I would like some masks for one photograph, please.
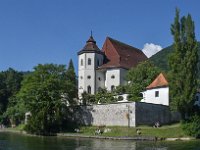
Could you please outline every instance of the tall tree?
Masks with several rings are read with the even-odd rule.
[[[133,101],[139,101],[143,98],[142,97],[140,92],[144,91],[147,86],[151,83],[160,72],[160,70],[156,67],[149,61],[146,61],[141,63],[135,68],[133,68],[128,72],[127,77],[128,82],[130,82],[127,86],[127,92],[130,94],[129,99]]]
[[[19,99],[19,101],[23,101],[24,105],[25,105],[27,110],[31,112],[31,116],[26,127],[27,131],[38,134],[49,134],[54,132],[58,132],[62,127],[63,123],[66,119],[67,107],[70,101],[68,95],[68,89],[71,88],[66,79],[67,79],[65,66],[63,65],[45,64],[47,65],[39,65],[34,68],[34,72],[26,77],[22,83],[22,87],[20,91],[17,95],[17,99]]]
[[[77,98],[78,93],[76,92],[78,92],[77,89],[77,81],[74,67],[72,59],[70,59],[68,67],[66,74],[66,78],[68,83],[70,86],[67,87],[70,87],[68,90],[70,100],[72,100],[72,102],[75,102],[73,99]]]
[[[21,82],[23,78],[23,74],[22,73],[15,70],[11,68],[8,69],[8,70],[0,72],[0,115],[1,115],[6,111],[8,103],[9,103],[9,99],[16,94],[19,90],[21,86]]]
[[[180,19],[179,15],[179,11],[180,10],[176,9],[176,15],[174,21],[174,22],[171,26],[171,32],[174,38],[174,44],[173,42],[174,49],[173,53],[170,55],[169,60],[170,74],[169,72],[170,78],[170,92],[171,108],[175,110],[177,110],[181,112],[183,118],[187,115],[189,115],[192,111],[194,96],[197,89],[197,65],[198,61],[197,44],[196,37],[195,39],[194,23],[192,19],[191,15],[185,16]]]

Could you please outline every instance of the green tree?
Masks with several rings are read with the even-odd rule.
[[[160,70],[156,67],[149,61],[146,61],[141,63],[135,68],[130,69],[127,75],[128,86],[127,84],[126,88],[126,92],[130,94],[129,96],[129,100],[134,101],[140,101],[142,98],[142,96],[140,92],[144,91],[147,86],[153,81],[160,72]]]
[[[0,112],[1,118],[3,118],[3,114],[6,110],[7,108],[9,103],[9,99],[13,99],[11,98],[15,96],[15,94],[20,90],[21,84],[21,82],[23,78],[23,74],[22,73],[15,70],[11,68],[8,69],[8,70],[0,72]]]
[[[174,38],[174,44],[173,42],[174,50],[172,53],[169,58],[170,76],[170,98],[171,102],[170,104],[172,109],[181,112],[183,119],[186,115],[190,115],[192,111],[194,96],[197,89],[197,67],[198,59],[197,46],[197,42],[195,38],[194,25],[194,23],[191,16],[189,14],[186,18],[185,16],[180,19],[179,15],[179,11],[180,10],[176,9],[176,15],[174,21],[174,22],[171,26],[171,32]]]
[[[16,95],[15,95],[10,98],[9,99],[8,107],[7,108],[6,112],[4,112],[3,117],[6,118],[7,124],[16,125],[17,125],[24,122],[25,114],[28,111],[25,106],[23,102],[23,101],[18,100],[16,97]]]
[[[41,65],[41,64],[34,68],[34,72],[26,77],[22,83],[22,87],[20,91],[17,95],[17,99],[23,102],[26,107],[26,110],[30,111],[32,115],[31,116],[26,127],[27,131],[32,133],[45,135],[57,132],[63,127],[63,123],[67,118],[67,107],[71,102],[68,91],[71,85],[67,80],[66,70],[64,65],[59,65],[49,64]]]
[[[82,104],[86,106],[86,105],[97,104],[95,97],[95,95],[89,94],[85,91],[82,93],[82,97],[81,101],[82,99]]]
[[[77,86],[77,80],[74,67],[72,59],[70,59],[68,67],[66,74],[66,78],[69,86],[67,87],[71,87],[67,89],[69,98],[70,99],[72,103],[73,103],[77,102],[73,99],[77,98],[78,93]]]
[[[118,101],[114,98],[114,92],[110,92],[106,90],[108,89],[101,89],[96,93],[95,97],[96,101],[96,103],[110,103]]]

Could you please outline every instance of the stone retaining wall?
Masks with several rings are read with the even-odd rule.
[[[152,104],[148,103],[144,103],[140,102],[141,103],[136,103],[136,125],[154,125],[156,121],[157,122],[160,122],[161,126],[163,124],[168,124],[170,123],[179,121],[181,117],[179,113],[171,112],[168,106],[162,105]]]
[[[158,121],[162,124],[166,124],[180,120],[180,115],[177,115],[177,113],[173,113],[173,114],[170,112],[169,107],[162,105],[151,104],[138,102],[125,102],[127,103],[106,104],[87,106],[80,106],[75,108],[73,113],[74,115],[74,119],[78,121],[80,125],[93,125],[98,126],[102,125],[111,126],[129,126],[134,127],[138,125],[152,125],[156,122]]]

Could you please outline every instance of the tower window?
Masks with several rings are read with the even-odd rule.
[[[111,87],[111,91],[113,92],[115,88],[115,86],[113,84]]]
[[[155,91],[155,97],[159,97],[159,91]]]
[[[98,80],[101,81],[101,79],[102,78],[98,77]]]
[[[88,58],[88,65],[91,65],[91,58]]]
[[[89,75],[88,74],[87,79],[91,79],[91,76]]]
[[[80,75],[80,79],[83,79],[82,75],[81,77]]]
[[[81,59],[81,66],[83,66],[83,59]]]
[[[116,76],[112,75],[111,78],[114,79],[115,77]]]
[[[99,58],[97,61],[97,66],[101,65],[100,64]]]
[[[91,86],[87,86],[87,90],[88,94],[91,94]]]

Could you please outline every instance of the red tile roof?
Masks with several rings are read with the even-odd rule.
[[[148,89],[157,88],[160,87],[164,87],[168,86],[168,82],[165,77],[161,72],[156,78],[150,85],[145,88]]]
[[[119,67],[127,69],[130,69],[131,67],[135,67],[139,62],[147,60],[147,58],[145,54],[140,50],[136,48],[126,44],[113,39],[109,37],[107,37],[104,44],[102,49],[106,56],[108,60],[107,63],[106,63],[99,67],[100,69],[109,68],[114,68]]]

